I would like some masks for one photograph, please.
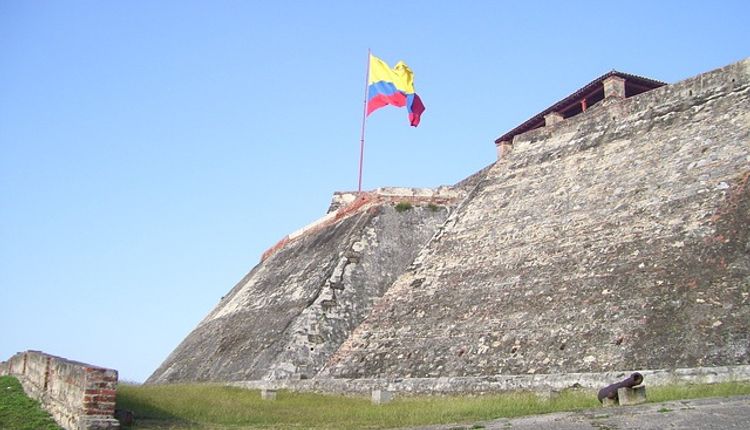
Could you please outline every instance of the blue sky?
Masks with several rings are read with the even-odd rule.
[[[304,1],[0,1],[0,327],[0,361],[22,350],[34,349],[119,370],[121,379],[143,381],[236,282],[257,263],[262,252],[287,234],[325,214],[333,191],[356,189],[367,48],[392,65],[402,58],[415,72],[415,86],[427,108],[419,128],[409,128],[405,109],[384,108],[368,118],[363,189],[385,186],[432,187],[456,182],[495,161],[494,139],[611,68],[672,83],[750,56],[750,3],[745,1],[569,2],[440,1],[378,2],[378,10],[364,2]]]

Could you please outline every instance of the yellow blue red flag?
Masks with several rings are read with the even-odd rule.
[[[369,63],[368,90],[366,114],[368,115],[379,108],[389,105],[407,108],[410,125],[415,127],[419,124],[421,116],[425,108],[420,98],[415,92],[413,82],[413,72],[403,61],[399,61],[392,70],[382,59],[370,54]]]

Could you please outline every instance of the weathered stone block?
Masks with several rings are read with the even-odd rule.
[[[507,156],[510,152],[512,148],[511,142],[507,141],[501,141],[500,143],[496,145],[497,155],[497,160],[501,160]]]
[[[276,400],[277,394],[277,390],[273,389],[262,389],[261,392],[261,398],[264,400],[268,400],[273,401],[271,400]]]
[[[537,391],[536,394],[537,398],[542,401],[551,401],[557,399],[560,395],[560,391],[550,389],[548,390]]]
[[[120,428],[120,425],[119,421],[111,417],[94,416],[92,417],[85,417],[80,421],[78,429],[85,430],[116,430]]]
[[[625,92],[625,81],[623,78],[616,76],[611,76],[603,81],[604,93],[605,98],[614,97],[624,99],[626,95]]]
[[[372,403],[377,405],[387,403],[392,400],[392,393],[387,390],[372,390]]]
[[[618,401],[621,406],[641,404],[646,402],[646,387],[643,385],[631,388],[626,388],[628,387],[618,389]]]
[[[563,115],[557,112],[552,112],[544,116],[545,122],[545,126],[548,126],[556,124],[564,120],[564,119]]]

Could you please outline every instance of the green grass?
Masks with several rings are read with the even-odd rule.
[[[16,378],[9,376],[0,376],[0,429],[27,430],[62,430],[47,413],[41,408],[38,402],[31,399],[25,394],[20,383]]]
[[[413,208],[413,206],[410,202],[404,201],[402,201],[395,205],[395,210],[400,213],[409,210]]]
[[[599,407],[594,392],[572,390],[564,392],[550,400],[543,400],[531,393],[519,393],[476,396],[440,396],[402,397],[381,406],[372,405],[369,398],[280,391],[275,401],[262,401],[258,391],[215,385],[181,385],[147,386],[119,385],[117,407],[134,411],[136,419],[136,429],[373,429],[405,427],[435,424],[464,423],[465,427],[483,428],[481,422],[493,419],[562,411],[571,411]],[[649,402],[691,398],[750,394],[750,383],[730,383],[726,384],[661,387],[648,387]]]
[[[676,384],[664,386],[650,387],[647,384],[647,397],[649,402],[660,402],[674,400],[683,400],[699,398],[716,397],[725,397],[750,394],[750,382],[725,382],[727,383],[707,384]]]
[[[540,400],[535,394],[525,393],[480,396],[448,397],[404,397],[380,406],[372,405],[369,398],[280,391],[275,401],[262,401],[258,391],[213,385],[122,386],[118,387],[118,408],[134,410],[138,428],[244,428],[377,429],[445,423],[466,422],[481,428],[476,422],[501,417],[510,417],[564,410],[572,410],[596,406],[598,402],[590,393],[566,392],[551,401]]]
[[[531,393],[518,393],[477,396],[441,396],[403,397],[385,405],[375,406],[367,398],[280,391],[276,401],[262,401],[257,390],[248,390],[218,385],[186,385],[142,386],[122,384],[118,386],[117,407],[134,411],[136,418],[136,429],[345,429],[353,428],[376,429],[452,423],[466,423],[466,428],[483,428],[481,422],[493,419],[597,407],[598,403],[593,393],[573,390],[564,392],[550,400],[544,400]],[[0,377],[0,429],[60,430],[48,414],[42,410],[37,402],[28,398],[15,377]],[[731,383],[648,387],[649,402],[750,394],[750,382],[732,382]],[[672,412],[663,407],[660,412]]]

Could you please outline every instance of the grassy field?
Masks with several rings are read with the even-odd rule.
[[[728,382],[730,383],[708,384],[692,385],[680,384],[670,385],[659,387],[647,387],[647,394],[649,402],[655,403],[674,400],[684,400],[697,398],[720,397],[726,397],[750,394],[750,382]]]
[[[0,429],[27,430],[63,430],[57,426],[48,413],[41,409],[39,403],[26,396],[20,383],[16,378],[8,376],[0,376]]]
[[[531,393],[520,393],[477,396],[437,396],[403,397],[384,405],[371,405],[369,398],[280,391],[276,401],[262,401],[258,391],[214,385],[185,385],[145,386],[120,384],[117,394],[117,407],[134,411],[136,419],[135,429],[377,429],[439,424],[462,423],[462,428],[482,428],[482,421],[500,418],[599,407],[594,392],[574,390],[566,391],[551,399],[542,399]],[[17,380],[12,377],[0,377],[0,429],[35,430],[60,430],[47,413],[40,409],[39,404],[26,396]],[[648,397],[650,402],[709,397],[721,397],[750,394],[750,382],[708,385],[674,385],[662,387],[648,387]]]
[[[424,397],[404,397],[387,404],[378,406],[371,404],[369,398],[326,395],[280,391],[276,401],[262,401],[258,391],[213,385],[185,385],[151,386],[119,385],[118,390],[118,407],[135,411],[137,429],[379,429],[436,424],[461,423],[468,428],[482,428],[481,422],[496,418],[585,409],[599,406],[594,393],[586,391],[566,391],[551,400],[540,399],[535,394],[521,393],[482,396]],[[656,402],[670,400],[750,394],[750,383],[727,383],[710,385],[680,385],[648,388],[649,401]]]

